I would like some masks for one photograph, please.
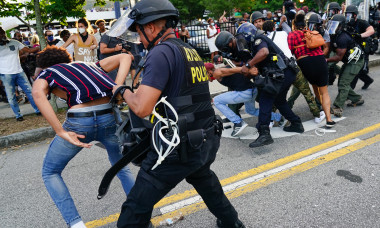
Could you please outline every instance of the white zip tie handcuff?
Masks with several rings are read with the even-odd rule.
[[[348,63],[349,63],[353,60],[356,60],[355,63],[360,59],[362,52],[358,47],[354,47],[353,50],[353,52],[349,55],[348,59]]]
[[[164,160],[175,148],[175,147],[179,145],[180,141],[179,133],[179,129],[177,124],[178,120],[178,115],[176,111],[172,105],[167,101],[166,102],[166,97],[162,97],[156,104],[153,109],[152,113],[158,120],[154,126],[153,128],[152,139],[153,145],[158,155],[158,158],[156,164],[152,167],[152,171],[153,170],[164,161]],[[168,117],[164,119],[161,115],[156,112],[156,106],[161,103],[165,105],[170,108],[175,117],[175,120],[169,119]],[[157,147],[155,139],[155,130],[156,126],[160,123],[165,124],[158,131],[159,136],[160,138],[164,143],[168,145],[167,149],[163,152],[163,147],[161,144],[160,148]],[[171,130],[173,131],[173,135],[170,141],[164,136],[163,131],[169,131],[167,130]]]
[[[332,130],[321,128],[316,128],[315,130],[315,134],[319,136],[324,136],[326,132],[327,134],[327,132],[330,133],[335,133],[336,131],[337,130]]]

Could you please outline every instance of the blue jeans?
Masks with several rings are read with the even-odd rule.
[[[40,112],[33,99],[32,94],[31,92],[32,88],[24,72],[20,72],[22,73],[14,74],[0,74],[0,79],[3,83],[7,96],[8,101],[16,117],[17,118],[22,117],[15,93],[15,87],[16,85],[20,86],[26,95],[30,102],[36,113]]]
[[[44,159],[42,170],[42,177],[46,187],[51,197],[61,213],[66,223],[71,226],[82,220],[78,212],[68,189],[61,175],[62,171],[68,163],[82,148],[72,144],[58,136],[56,136],[51,143]],[[86,136],[80,141],[88,143],[95,140],[101,142],[105,147],[107,151],[109,160],[112,165],[116,163],[122,156],[119,149],[118,137],[115,135],[116,127],[113,113],[98,116],[81,118],[67,118],[62,127],[67,131],[71,131]],[[125,166],[117,175],[121,181],[125,193],[128,194],[134,184],[134,178],[129,168]]]
[[[257,94],[257,89],[255,88],[253,89],[248,89],[244,91],[230,91],[219,95],[214,98],[214,104],[219,111],[223,113],[231,122],[236,124],[241,123],[242,119],[229,108],[226,104],[232,104],[245,103],[245,111],[249,114],[255,116],[259,116],[259,110],[255,106],[255,101]],[[272,113],[272,120],[280,121],[281,115],[278,113]]]

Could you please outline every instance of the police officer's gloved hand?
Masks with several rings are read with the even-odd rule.
[[[360,41],[362,39],[361,34],[354,33],[353,35],[352,33],[353,38],[357,41]]]

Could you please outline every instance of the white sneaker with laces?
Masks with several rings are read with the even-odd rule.
[[[320,117],[315,117],[315,123],[319,124],[321,122],[326,118],[326,116],[324,112],[325,111],[321,111],[320,113]]]
[[[269,125],[269,128],[272,128],[274,125],[274,121],[271,121]]]

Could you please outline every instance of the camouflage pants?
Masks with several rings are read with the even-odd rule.
[[[305,77],[303,75],[301,69],[297,74],[296,79],[293,83],[293,86],[290,97],[289,96],[288,103],[288,104],[291,109],[294,105],[295,100],[296,100],[301,93],[302,93],[306,100],[310,110],[314,117],[320,117],[320,108],[319,108],[313,95],[311,92],[309,84]]]

